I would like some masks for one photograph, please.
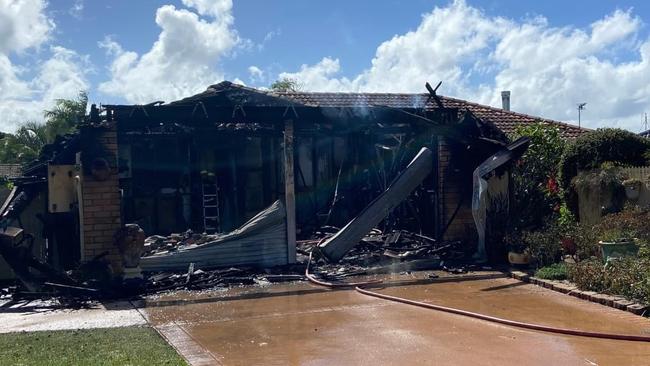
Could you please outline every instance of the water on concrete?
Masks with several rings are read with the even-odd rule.
[[[352,290],[329,290],[303,282],[264,287],[246,287],[200,294],[178,293],[149,299],[144,312],[152,324],[160,326],[178,325],[197,343],[226,365],[484,365],[645,365],[650,364],[650,344],[576,337],[519,329],[475,319],[395,303],[362,295]],[[584,330],[650,335],[650,320],[503,277],[494,273],[427,280],[425,272],[408,276],[393,275],[379,292],[469,310],[510,319]]]
[[[118,327],[146,325],[146,322],[140,313],[127,301],[119,301],[94,304],[88,308],[78,309],[68,309],[64,308],[54,301],[33,300],[35,301],[16,302],[8,301],[0,304],[0,333],[26,331],[63,330]]]

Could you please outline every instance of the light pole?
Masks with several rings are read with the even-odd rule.
[[[577,104],[578,114],[579,129],[581,126],[581,111],[584,110],[587,103],[585,102]]]

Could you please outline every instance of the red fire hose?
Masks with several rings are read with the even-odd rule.
[[[362,288],[362,286],[381,283],[381,281],[374,281],[350,283],[332,283],[319,280],[309,273],[309,269],[311,262],[311,255],[305,271],[305,275],[309,281],[318,285],[330,288],[354,287],[357,292],[365,295],[401,303],[434,310],[455,314],[520,328],[548,332],[552,333],[603,339],[645,342],[650,342],[650,336],[616,334],[586,331],[554,327],[516,321],[495,317],[469,311],[437,305],[422,302],[383,294]]]

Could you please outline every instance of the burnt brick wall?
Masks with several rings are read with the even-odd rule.
[[[438,211],[439,213],[439,226],[442,231],[447,223],[448,223],[457,207],[462,195],[465,195],[463,202],[454,219],[445,233],[443,239],[448,240],[461,240],[472,243],[477,240],[477,234],[471,210],[471,192],[462,192],[461,185],[456,170],[451,162],[451,153],[448,143],[443,139],[439,139],[438,144],[438,181],[439,203]]]
[[[117,172],[113,172],[106,180],[98,181],[89,173],[87,168],[84,174],[82,187],[83,209],[82,221],[83,241],[83,261],[91,260],[95,256],[106,251],[110,252],[107,258],[111,263],[114,271],[121,272],[121,259],[118,249],[113,242],[113,234],[121,226],[119,181]],[[94,139],[93,143],[101,144],[108,152],[117,155],[117,134],[114,125],[98,133],[95,131],[92,135],[87,137]]]

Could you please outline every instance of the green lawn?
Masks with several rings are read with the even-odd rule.
[[[176,365],[188,365],[152,328],[142,327],[117,328],[61,331],[28,332],[0,334],[0,365]]]

